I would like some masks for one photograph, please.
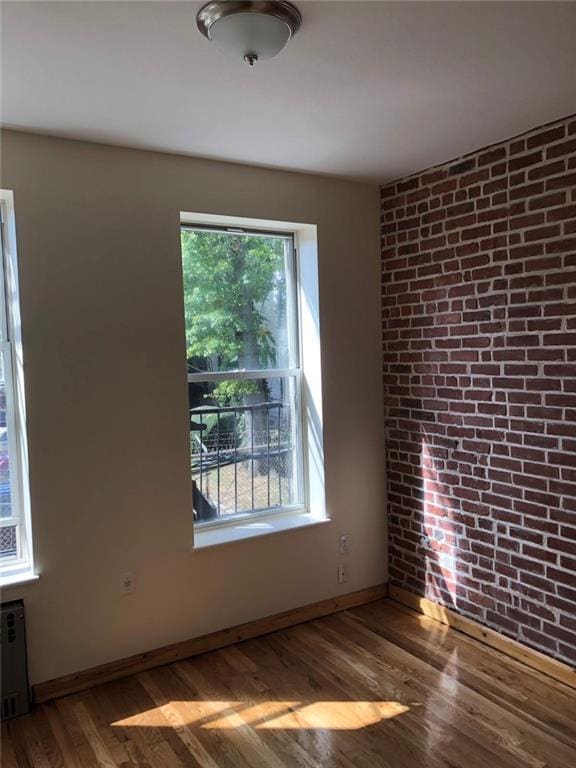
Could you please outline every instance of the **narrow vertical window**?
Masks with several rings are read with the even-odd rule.
[[[6,190],[0,190],[0,388],[0,583],[17,580],[32,573],[32,553],[26,468],[27,464],[22,368],[22,358],[13,199],[12,193]]]
[[[190,420],[190,437],[194,519],[197,524],[211,524],[236,520],[240,517],[302,508],[304,504],[302,445],[301,385],[294,238],[289,234],[183,225],[181,230]]]

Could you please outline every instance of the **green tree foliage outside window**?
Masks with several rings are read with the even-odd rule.
[[[287,350],[282,342],[282,328],[286,329],[286,275],[285,258],[286,238],[279,237],[182,229],[182,249],[187,356],[190,373],[202,370],[255,370],[288,366]],[[227,381],[216,387],[212,394],[222,405],[266,399],[264,382]],[[198,360],[203,361],[203,367],[198,367]]]

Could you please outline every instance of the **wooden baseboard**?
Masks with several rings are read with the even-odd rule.
[[[389,597],[403,606],[436,620],[473,638],[558,681],[576,689],[576,669],[522,644],[476,622],[425,598],[420,597],[396,586],[389,586]]]
[[[78,692],[101,684],[190,657],[273,632],[387,597],[388,593],[388,584],[383,584],[315,603],[167,646],[120,660],[95,667],[76,673],[33,685],[33,696],[35,703],[41,703],[54,698]]]

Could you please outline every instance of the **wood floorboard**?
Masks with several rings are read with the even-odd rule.
[[[456,676],[465,686],[478,692],[491,701],[517,712],[526,719],[532,720],[557,738],[576,749],[576,697],[574,689],[557,682],[490,648],[425,616],[417,616],[417,622],[406,623],[403,610],[392,611],[386,606],[385,621],[383,621],[382,604],[375,604],[373,611],[369,605],[364,611],[355,611],[349,618],[375,631],[399,647],[424,660],[431,666],[452,677]],[[457,657],[457,664],[448,662]],[[478,654],[479,648],[483,649],[484,653]],[[346,622],[348,617],[340,614]],[[502,664],[503,657],[507,663]]]
[[[576,768],[576,691],[432,619],[406,611],[391,602],[382,600],[110,683],[37,706],[30,714],[2,724],[2,767],[11,768],[486,768]]]

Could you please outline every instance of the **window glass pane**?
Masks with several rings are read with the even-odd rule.
[[[13,521],[12,497],[10,479],[10,467],[8,443],[8,430],[4,354],[0,354],[0,563],[15,559],[18,555],[18,527]],[[7,523],[9,519],[11,524]]]
[[[195,230],[183,228],[181,236],[183,268],[187,355],[189,372],[247,370],[257,370],[295,367],[297,363],[294,336],[289,321],[294,314],[291,288],[292,238],[288,236]]]
[[[218,382],[194,382],[189,384],[190,412],[190,433],[195,521],[204,522],[229,518],[234,515],[302,504],[299,438],[299,405],[297,401],[298,377],[270,377],[265,379],[229,380]]]
[[[0,353],[0,518],[10,518],[12,515],[11,492],[10,485],[10,468],[8,442],[7,409],[6,400],[6,388],[4,364],[4,355]]]
[[[14,560],[18,555],[18,529],[17,525],[13,524],[0,527],[0,563],[9,560]]]

